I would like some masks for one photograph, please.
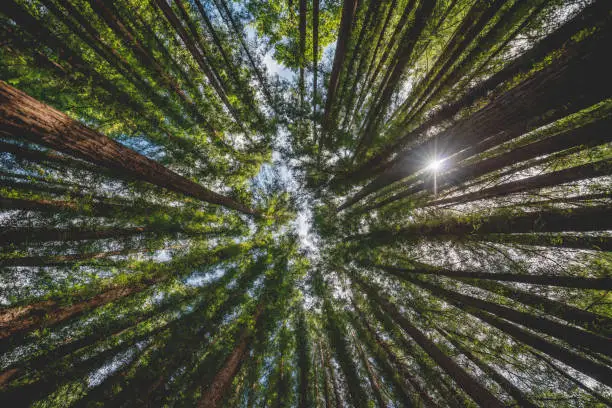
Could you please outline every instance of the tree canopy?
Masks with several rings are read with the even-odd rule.
[[[337,407],[612,407],[612,59],[612,2],[605,0],[148,0],[2,0],[0,10],[0,405],[10,407]]]

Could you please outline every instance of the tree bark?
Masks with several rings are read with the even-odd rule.
[[[221,403],[234,378],[242,365],[245,359],[251,343],[255,334],[254,329],[246,327],[242,330],[239,336],[238,343],[227,358],[222,368],[218,371],[209,387],[198,401],[197,408],[215,408]],[[262,315],[264,308],[264,304],[259,304],[257,307],[253,317],[255,326]]]
[[[335,103],[335,99],[341,73],[346,55],[351,33],[351,29],[353,24],[353,20],[358,6],[358,0],[343,0],[342,13],[332,69],[328,85],[323,121],[324,133],[327,134],[333,130],[332,117]],[[330,147],[329,139],[329,135],[327,135],[328,142],[326,144]]]
[[[51,107],[40,102],[3,82],[0,82],[0,131],[11,135],[16,139],[23,139],[49,147],[115,171],[122,171],[127,175],[173,191],[187,195],[203,201],[221,205],[253,216],[258,213],[238,202],[209,190],[194,182],[179,175],[150,159],[83,125]]]

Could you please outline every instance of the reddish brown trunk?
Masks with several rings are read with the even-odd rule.
[[[144,280],[130,286],[120,286],[112,287],[97,295],[85,301],[66,306],[63,306],[61,302],[52,300],[44,301],[23,306],[18,306],[0,310],[0,340],[22,332],[31,331],[41,327],[47,327],[74,317],[88,310],[104,305],[133,294],[142,291],[148,287],[157,283],[166,278],[167,274]]]
[[[210,203],[222,205],[254,216],[255,211],[229,198],[213,192],[190,180],[179,175],[150,159],[81,124],[59,111],[34,99],[4,82],[0,82],[0,129],[18,140],[23,139],[46,146],[116,171],[122,171],[127,175]]]
[[[240,334],[238,343],[226,360],[222,368],[217,373],[211,384],[199,400],[197,404],[197,408],[214,408],[218,407],[243,363],[254,335],[254,328],[244,328]],[[264,304],[259,304],[254,315],[254,324],[256,325],[264,309]]]
[[[328,133],[332,125],[332,121],[331,117],[333,113],[332,111],[334,107],[336,94],[342,69],[346,55],[347,50],[350,37],[353,19],[358,6],[358,0],[343,0],[342,14],[332,69],[329,81],[323,121],[323,126]]]

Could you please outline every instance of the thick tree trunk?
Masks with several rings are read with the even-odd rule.
[[[331,146],[329,133],[334,130],[332,128],[335,122],[332,118],[335,104],[335,99],[340,77],[344,63],[350,38],[353,21],[358,5],[358,0],[343,0],[342,13],[332,69],[328,85],[323,121],[324,132],[326,133],[327,145]]]
[[[175,173],[156,162],[83,125],[51,107],[40,102],[3,82],[0,82],[0,130],[17,139],[23,139],[46,146],[116,171],[121,171],[131,177],[208,202],[225,206],[250,215],[258,214],[255,211],[229,198],[209,190],[194,182]]]
[[[197,403],[197,408],[215,408],[221,403],[235,376],[244,362],[255,333],[253,328],[244,328],[241,332],[236,346],[227,358],[223,366],[217,373],[212,382]],[[264,309],[264,304],[259,304],[254,314],[253,318],[256,326],[262,314]]]
[[[411,324],[409,320],[402,315],[397,308],[386,299],[380,296],[375,289],[364,282],[360,279],[357,279],[358,283],[368,295],[372,297],[403,329],[420,347],[424,349],[431,358],[446,372],[450,375],[457,384],[481,406],[502,408],[506,406],[489,391],[479,383],[449,357],[433,342],[426,337],[418,328]]]

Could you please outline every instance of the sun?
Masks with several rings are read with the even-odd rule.
[[[440,170],[442,168],[444,159],[434,159],[430,161],[426,168],[427,170],[436,171]]]

